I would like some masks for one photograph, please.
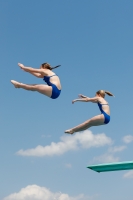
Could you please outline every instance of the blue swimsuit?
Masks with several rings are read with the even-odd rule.
[[[103,105],[109,105],[107,104],[102,104],[98,103],[99,108],[101,112],[104,116],[105,120],[104,121],[105,124],[108,124],[110,120],[110,115],[109,115],[103,111],[102,106]]]
[[[57,75],[54,75],[50,76],[44,76],[43,80],[50,86],[52,87],[52,93],[51,98],[54,99],[58,98],[61,92],[62,91],[58,89],[56,85],[50,82],[50,78],[53,76],[55,76]]]

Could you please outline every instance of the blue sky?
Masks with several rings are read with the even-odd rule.
[[[43,200],[111,200],[126,199],[131,200],[133,196],[132,190],[133,178],[133,171],[126,171],[106,173],[99,174],[86,168],[87,165],[99,163],[132,160],[133,143],[132,100],[133,96],[132,92],[133,78],[132,80],[133,52],[133,0],[114,0],[110,1],[104,0],[97,0],[93,1],[87,0],[64,1],[58,0],[45,1],[25,0],[0,0],[0,53],[1,57],[0,61],[1,71],[0,76],[1,90],[0,103],[1,117],[0,134],[1,138],[0,143],[0,150],[1,166],[0,175],[1,179],[0,186],[1,190],[0,195],[0,199],[5,200]],[[34,77],[27,73],[21,71],[17,65],[18,61],[27,66],[38,68],[42,62],[48,62],[53,66],[60,64],[62,66],[54,71],[61,78],[62,90],[60,98],[53,100],[46,97],[36,92],[31,92],[20,89],[15,89],[9,80],[13,79],[25,83],[33,84],[34,83],[42,84],[43,80]],[[88,96],[93,97],[98,89],[103,89],[108,90],[114,94],[116,98],[106,97],[111,109],[111,122],[105,126],[93,127],[83,132],[72,135],[65,135],[64,130],[72,127],[100,113],[96,104],[88,103],[77,103],[72,105],[72,101],[80,93]]]

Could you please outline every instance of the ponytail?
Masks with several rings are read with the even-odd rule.
[[[105,91],[105,95],[106,94],[110,96],[114,96],[115,97],[113,94],[108,91]]]
[[[61,66],[62,65],[58,65],[54,67],[51,67],[51,71],[52,70]]]

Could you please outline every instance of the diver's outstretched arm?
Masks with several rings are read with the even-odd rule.
[[[40,73],[32,72],[28,72],[31,74],[35,76],[36,77],[41,78],[45,77]]]
[[[95,97],[91,98],[83,96],[85,97],[82,98],[73,100],[72,103],[74,103],[78,101],[85,102],[89,102],[98,103],[98,98],[100,97]]]
[[[81,98],[87,98],[87,96],[81,94],[77,95]]]
[[[18,65],[23,70],[30,73],[38,73],[42,75],[42,77],[48,74],[47,73],[45,73],[44,69],[36,69],[31,67],[26,67],[26,66],[24,66],[23,64],[20,63],[18,63]],[[35,75],[35,74],[32,74]],[[37,75],[37,74],[36,75]]]

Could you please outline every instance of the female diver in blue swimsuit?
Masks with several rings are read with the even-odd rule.
[[[58,98],[61,92],[61,86],[59,77],[54,73],[51,71],[54,69],[60,66],[61,65],[59,65],[55,67],[51,67],[50,64],[46,63],[43,63],[40,67],[40,69],[36,69],[29,67],[27,67],[20,63],[18,63],[18,66],[23,70],[30,73],[35,76],[39,78],[43,78],[43,79],[47,84],[48,85],[40,84],[36,84],[28,85],[30,84],[25,84],[12,80],[11,81],[12,84],[17,88],[22,88],[26,90],[35,91],[36,91],[49,97],[53,99],[54,99]]]
[[[76,99],[71,102],[73,103],[79,101],[86,102],[90,102],[97,103],[101,112],[101,114],[94,117],[75,127],[65,131],[65,133],[73,134],[75,132],[79,132],[87,129],[93,126],[97,126],[101,125],[108,124],[110,120],[110,111],[108,103],[104,98],[106,93],[107,94],[110,96],[114,96],[114,95],[107,91],[102,90],[98,90],[100,91],[97,91],[95,96],[94,98],[90,98],[83,95],[79,95],[80,99]]]

